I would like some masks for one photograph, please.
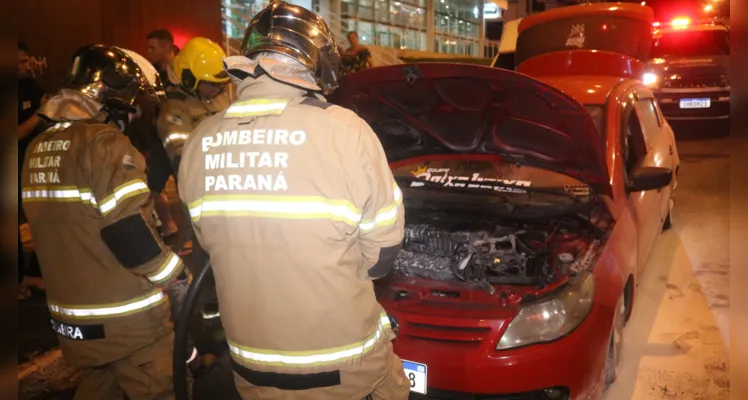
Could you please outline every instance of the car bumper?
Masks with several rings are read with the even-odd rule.
[[[437,340],[427,338],[409,329],[409,325],[451,326],[460,326],[467,330],[464,319],[452,318],[453,325],[444,316],[435,321],[426,316],[392,313],[401,328],[395,344],[395,351],[402,359],[427,364],[427,396],[413,393],[410,399],[480,399],[484,400],[597,399],[603,391],[604,371],[613,317],[613,310],[595,305],[583,323],[570,334],[554,342],[501,351],[496,351],[495,346],[506,327],[505,321],[476,321],[476,326],[486,326],[490,324],[494,329],[481,340],[465,341],[466,336],[462,335],[460,340]],[[545,390],[556,388],[558,392]]]
[[[687,120],[710,119],[728,119],[730,115],[730,92],[729,88],[686,89],[660,89],[657,94],[657,99],[663,114],[667,120]],[[706,108],[688,108],[684,109],[680,107],[680,99],[695,99],[698,98],[710,98],[710,107]]]

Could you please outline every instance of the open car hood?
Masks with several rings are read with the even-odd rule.
[[[423,63],[390,66],[366,70],[345,76],[340,83],[340,88],[329,98],[331,102],[353,110],[371,126],[383,142],[389,162],[432,154],[499,154],[511,160],[557,171],[587,183],[593,189],[599,193],[612,196],[604,153],[603,141],[586,109],[571,97],[558,90],[530,77],[510,71],[475,65],[443,63]],[[412,140],[392,145],[387,144],[387,136],[398,135],[410,136]]]

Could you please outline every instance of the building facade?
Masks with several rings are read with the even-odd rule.
[[[357,32],[362,44],[390,47],[405,50],[412,50],[481,57],[485,56],[484,11],[484,0],[286,0],[292,3],[313,10],[325,18],[340,44],[345,49],[348,45],[345,34],[352,31]],[[246,19],[268,4],[268,0],[225,0],[223,8],[225,34],[232,39],[241,37]]]

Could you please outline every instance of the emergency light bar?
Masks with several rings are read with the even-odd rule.
[[[676,29],[680,28],[684,28],[688,27],[691,23],[691,19],[687,17],[676,17],[668,24],[671,26]],[[661,22],[653,22],[653,27],[656,28],[660,27],[663,23]]]
[[[671,21],[671,25],[675,28],[683,28],[687,26],[691,23],[690,19],[685,17],[680,17],[676,18]]]

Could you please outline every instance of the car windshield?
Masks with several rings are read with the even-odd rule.
[[[675,31],[663,33],[661,37],[654,40],[650,56],[654,58],[681,57],[695,57],[721,55],[730,55],[729,31],[724,30],[704,30],[702,31]]]
[[[604,50],[624,54],[637,59],[645,61],[651,42],[651,24],[638,20],[612,15],[608,16],[581,16],[555,20],[532,26],[519,34],[516,49],[516,59],[515,64],[520,64],[530,58],[540,55],[559,51],[580,50]]]

